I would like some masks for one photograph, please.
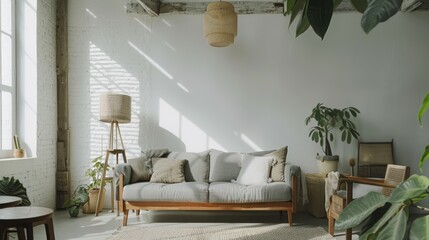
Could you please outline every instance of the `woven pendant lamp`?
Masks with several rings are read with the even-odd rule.
[[[237,15],[234,10],[234,7],[230,2],[215,2],[208,4],[207,9],[204,15],[204,34],[206,39],[209,44],[214,47],[225,47],[230,45],[234,43],[234,39],[237,34]]]

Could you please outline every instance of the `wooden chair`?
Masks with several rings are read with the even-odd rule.
[[[382,194],[389,197],[394,188],[409,177],[410,173],[409,167],[405,166],[398,165],[388,164],[386,173],[384,179],[375,179],[359,177],[349,176],[344,176],[340,178],[338,186],[345,182],[346,186],[346,195],[335,194],[331,197],[331,201],[330,206],[328,212],[328,219],[329,233],[334,236],[334,227],[335,221],[339,216],[344,208],[350,203],[353,198],[353,183],[357,183],[362,184],[382,187]],[[352,233],[352,229],[346,229],[346,239],[351,240]]]

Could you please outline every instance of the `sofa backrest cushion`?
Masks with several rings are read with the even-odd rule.
[[[149,181],[151,177],[151,173],[149,168],[147,165],[147,161],[145,157],[146,156],[141,156],[137,158],[128,159],[128,162],[131,166],[132,171],[131,176],[131,183],[147,181]]]
[[[240,171],[240,167],[243,154],[239,153],[227,152],[223,152],[218,150],[210,150],[210,171],[209,182],[213,182],[220,181],[229,182],[233,179],[237,179],[238,175]]]
[[[167,158],[171,159],[180,160],[185,159],[186,163],[184,167],[185,175],[185,182],[208,182],[209,178],[209,151],[205,151],[200,153],[182,152],[171,152]]]

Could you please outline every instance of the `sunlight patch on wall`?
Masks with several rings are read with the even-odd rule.
[[[135,17],[134,16],[134,20],[138,23],[146,30],[150,32],[152,32],[151,28],[150,28],[139,19]]]
[[[146,54],[134,44],[132,42],[128,41],[128,44],[134,49],[141,55],[152,65],[156,68],[163,74],[168,78],[172,80],[173,78],[174,77],[170,74],[161,66],[155,61]]]
[[[93,12],[88,9],[86,9],[86,12],[95,19],[97,19],[97,17]]]
[[[108,147],[110,124],[99,121],[99,96],[103,93],[109,92],[116,93],[122,93],[131,96],[132,100],[131,107],[132,108],[131,123],[120,124],[120,128],[126,151],[127,158],[140,156],[139,140],[140,110],[140,87],[139,80],[132,75],[123,67],[111,58],[101,49],[91,42],[89,43],[90,81],[90,124],[90,154],[91,159],[100,155],[106,156],[104,152]],[[114,157],[109,162],[114,163]]]
[[[184,85],[179,82],[178,81],[177,86],[187,93],[189,93],[189,91]]]
[[[252,140],[246,135],[242,133],[240,135],[240,139],[244,142],[255,151],[262,151],[263,149],[259,146]]]
[[[227,149],[210,136],[195,123],[187,117],[183,115],[169,103],[163,99],[159,97],[159,127],[160,127],[166,130],[182,141],[186,147],[186,151],[198,152],[213,148],[224,151]]]

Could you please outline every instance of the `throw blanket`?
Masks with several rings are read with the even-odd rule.
[[[327,178],[325,178],[325,207],[326,211],[328,211],[330,203],[330,197],[334,194],[337,189],[340,176],[339,172],[333,172],[333,171],[328,173]]]

